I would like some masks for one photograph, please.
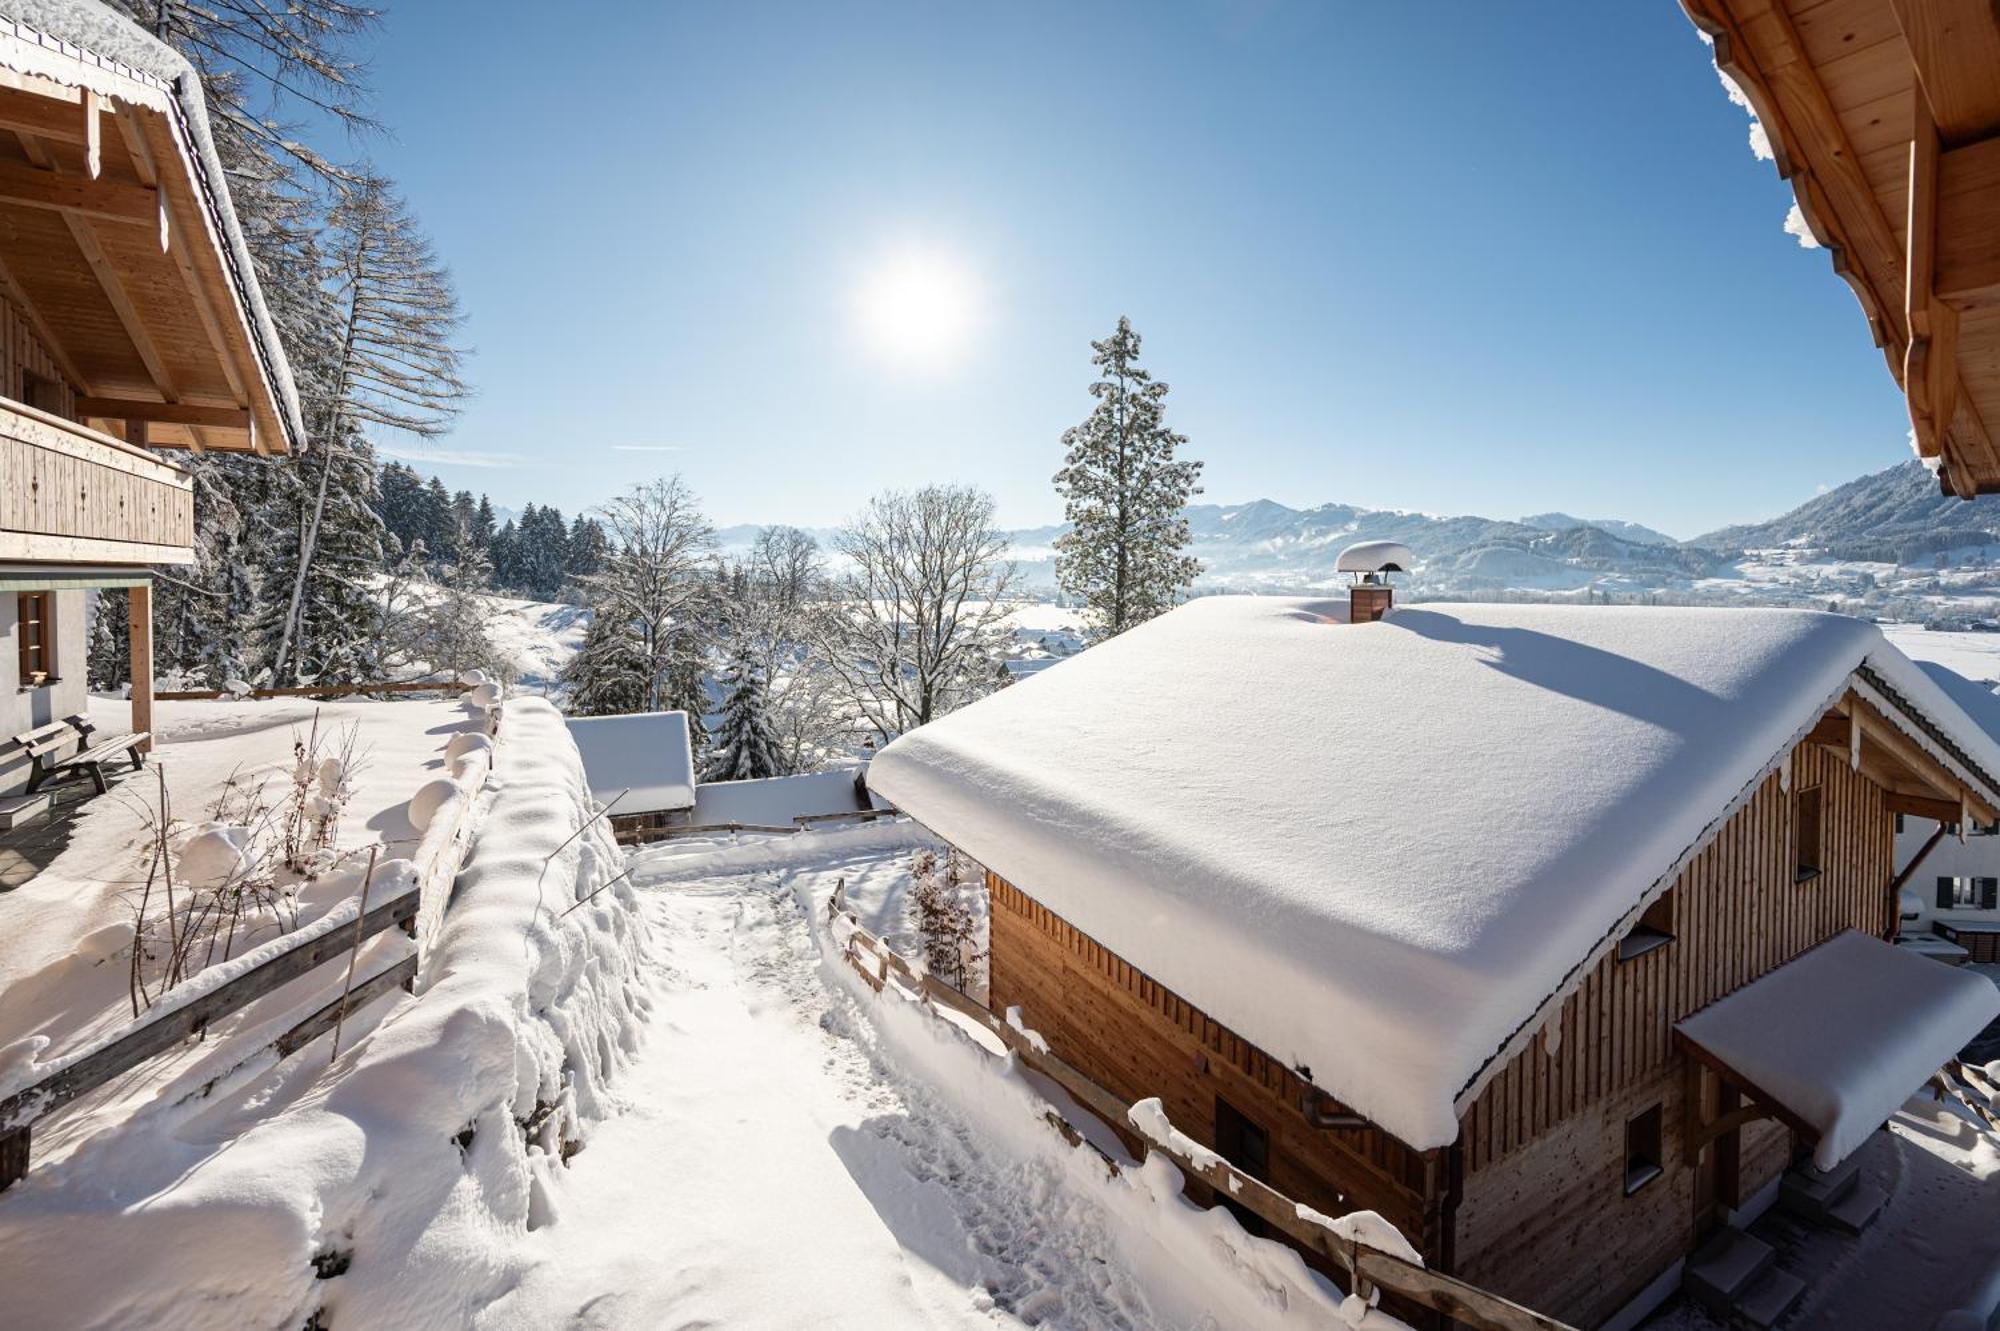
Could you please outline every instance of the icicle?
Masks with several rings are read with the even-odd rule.
[[[1781,792],[1790,793],[1792,781],[1792,756],[1789,751],[1781,761],[1781,765],[1779,771]]]
[[[1549,1057],[1555,1057],[1561,1046],[1564,1025],[1562,1009],[1559,1007],[1542,1029],[1542,1042],[1545,1055]]]
[[[1862,733],[1857,706],[1849,715],[1850,727],[1849,744],[1851,769],[1859,771],[1861,762]]]
[[[1958,824],[1958,839],[1961,845],[1965,843],[1970,822],[1970,811],[1969,792],[1961,788],[1961,809]]]

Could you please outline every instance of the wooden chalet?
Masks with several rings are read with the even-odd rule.
[[[194,525],[192,479],[159,450],[287,452],[304,438],[288,368],[263,303],[209,132],[198,81],[178,55],[102,6],[77,6],[72,34],[40,31],[0,18],[0,626],[11,640],[0,656],[0,794],[21,788],[30,766],[12,737],[85,712],[86,589],[129,589],[134,730],[150,730],[152,693],[150,566],[192,563]]]
[[[1808,612],[1546,606],[1424,606],[1370,618],[1339,603],[1256,597],[1205,597],[902,738],[879,754],[869,776],[875,792],[987,866],[991,901],[990,1007],[1041,1033],[1056,1054],[1129,1103],[1157,1095],[1175,1126],[1290,1197],[1328,1214],[1374,1209],[1401,1229],[1432,1267],[1581,1327],[1628,1324],[1675,1288],[1694,1254],[1737,1233],[1788,1181],[1811,1189],[2000,1011],[1992,984],[1884,942],[1896,933],[1895,816],[1990,820],[2000,813],[2000,746],[1869,624]],[[1837,971],[1836,994],[1799,1003]]]
[[[1713,42],[1716,65],[1742,92],[1766,131],[1779,171],[1791,184],[1806,223],[1862,306],[1870,331],[1907,400],[1917,453],[1936,468],[1945,491],[1967,498],[2000,490],[2000,12],[1987,0],[1681,0],[1690,18]]]

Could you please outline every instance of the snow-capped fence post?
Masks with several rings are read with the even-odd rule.
[[[341,1035],[362,941],[357,937],[349,951],[348,964],[331,1041],[330,1064],[337,1061]],[[367,865],[363,877],[357,911],[357,933],[366,913],[368,897],[375,871],[379,849],[371,845]]]
[[[1353,1293],[1367,1300],[1379,1291],[1432,1311],[1474,1331],[1575,1331],[1567,1324],[1372,1244],[1350,1219],[1330,1219],[1279,1192],[1175,1131],[1153,1101],[1144,1115],[1146,1146],[1168,1158],[1183,1172],[1230,1198],[1309,1252],[1323,1258],[1346,1274]],[[880,994],[894,980],[919,1002],[953,1010],[991,1031],[1020,1063],[1059,1085],[1077,1104],[1125,1135],[1135,1130],[1134,1107],[1056,1055],[1036,1032],[999,1017],[985,1006],[929,974],[922,974],[864,927],[844,902],[844,891],[838,888],[828,910],[830,921],[846,931],[833,933],[845,958],[870,988]],[[1066,1141],[1090,1143],[1052,1109],[1049,1118]],[[1117,1173],[1120,1163],[1099,1151],[1108,1168]],[[863,953],[876,962],[875,974],[863,961]]]

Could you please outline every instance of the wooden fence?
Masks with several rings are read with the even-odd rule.
[[[1146,1138],[1145,1145],[1172,1160],[1185,1174],[1206,1183],[1310,1253],[1332,1263],[1359,1293],[1380,1290],[1478,1331],[1574,1331],[1565,1324],[1478,1287],[1343,1236],[1303,1215],[1299,1204],[1218,1157],[1205,1153],[1199,1160],[1173,1146]],[[918,999],[973,1019],[996,1036],[1021,1063],[1055,1082],[1081,1105],[1124,1134],[1137,1137],[1130,1105],[1048,1050],[1038,1038],[1001,1020],[983,1005],[932,976],[919,973],[883,941],[866,930],[845,903],[842,888],[828,905],[829,924],[837,917],[848,927],[842,945],[846,959],[878,994],[894,981]],[[1045,1116],[1073,1147],[1091,1145],[1052,1106]],[[1109,1156],[1102,1156],[1107,1169],[1117,1171],[1123,1166]]]
[[[189,1098],[207,1094],[217,1084],[267,1052],[284,1058],[338,1025],[346,1015],[394,988],[411,989],[442,921],[454,881],[468,851],[474,827],[473,811],[490,767],[490,753],[482,750],[459,763],[459,789],[434,812],[414,856],[414,882],[403,882],[387,901],[342,903],[302,929],[267,942],[231,962],[236,972],[220,984],[203,988],[198,974],[182,992],[168,991],[159,1004],[113,1032],[55,1059],[36,1081],[0,1100],[0,1192],[24,1175],[30,1164],[33,1125],[73,1100],[158,1055],[285,984],[359,948],[369,938],[397,926],[418,943],[417,951],[365,979],[344,986],[341,995],[205,1082]]]
[[[746,833],[772,835],[790,835],[829,823],[860,822],[899,817],[901,813],[894,809],[880,808],[821,814],[798,815],[787,825],[735,822],[649,827],[622,825],[614,818],[614,837],[621,844],[634,845],[699,836]]]
[[[325,698],[362,695],[435,692],[450,693],[464,692],[473,687],[454,680],[428,681],[367,682],[348,684],[252,689],[247,696],[256,699],[287,697]],[[155,701],[187,701],[216,700],[243,696],[219,690],[176,690],[155,692]]]

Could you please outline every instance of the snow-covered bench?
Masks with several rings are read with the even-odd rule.
[[[94,727],[80,716],[54,722],[14,736],[14,742],[30,757],[32,765],[27,790],[32,793],[48,782],[80,774],[89,777],[100,795],[108,789],[103,766],[122,752],[128,756],[135,771],[143,766],[148,732],[123,732],[92,743]],[[73,743],[78,751],[62,757],[58,754]]]

